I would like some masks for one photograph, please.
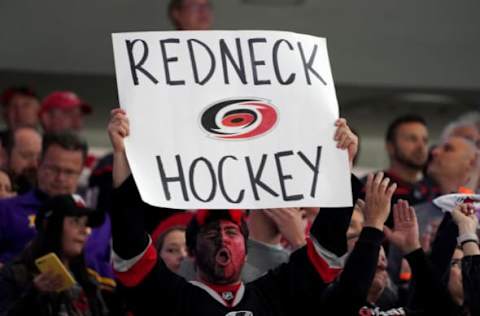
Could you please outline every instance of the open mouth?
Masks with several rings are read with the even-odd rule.
[[[225,248],[223,248],[219,250],[216,255],[216,263],[221,266],[225,266],[229,264],[231,260],[231,256],[229,250]]]

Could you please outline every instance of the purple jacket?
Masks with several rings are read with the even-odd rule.
[[[21,253],[31,239],[32,240],[36,233],[35,224],[35,217],[40,207],[47,196],[43,193],[37,190],[33,190],[16,197],[0,200],[0,262],[5,264],[9,262]],[[113,275],[109,260],[110,248],[110,221],[107,215],[105,222],[99,227],[93,230],[85,249],[87,266],[97,272],[100,276],[105,277],[112,278]]]
[[[35,222],[35,217],[42,202],[47,197],[39,191],[32,190],[22,195],[16,197],[0,200],[0,262],[7,263],[23,251],[26,245],[36,235]]]

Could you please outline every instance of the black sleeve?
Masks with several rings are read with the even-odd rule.
[[[194,286],[189,283],[183,278],[170,271],[162,260],[157,260],[155,266],[139,284],[133,287],[129,287],[119,284],[119,290],[122,294],[124,298],[129,311],[134,315],[152,315],[152,311],[159,310],[159,315],[171,316],[176,315],[187,315],[179,310],[184,309],[198,308],[198,306],[191,306],[185,302],[192,300],[192,289]]]
[[[325,291],[323,299],[327,311],[326,315],[354,315],[358,315],[359,310],[365,304],[371,283],[375,274],[381,244],[384,238],[384,233],[377,229],[369,227],[365,227],[362,231],[359,238],[346,263],[340,278]]]
[[[447,286],[450,268],[450,263],[457,244],[458,228],[452,218],[451,213],[445,211],[444,217],[439,227],[435,238],[432,244],[431,252],[430,256],[431,262],[435,271],[438,275],[446,283],[443,285]]]
[[[113,248],[116,254],[123,259],[130,259],[142,253],[146,248],[149,242],[149,238],[144,229],[144,211],[145,205],[142,201],[134,180],[132,175],[122,183],[120,187],[114,189],[113,193],[111,217],[112,230]]]
[[[350,222],[353,210],[353,205],[352,207],[334,208],[322,208],[313,223],[310,231],[312,236],[326,249],[340,257],[347,252],[347,242],[346,235]],[[354,205],[361,192],[363,185],[357,177],[352,174],[351,177],[351,181],[353,204]]]
[[[480,315],[480,255],[476,255],[472,256],[465,256],[462,260],[462,274],[464,293],[465,304],[467,305],[471,315]]]
[[[408,303],[407,304],[407,310],[419,312],[422,311],[427,315],[445,315],[452,307],[452,302],[447,291],[445,286],[442,283],[431,263],[421,248],[406,255],[405,257],[409,264],[412,271],[412,278],[410,287],[411,295]]]

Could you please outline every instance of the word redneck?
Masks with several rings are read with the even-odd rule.
[[[228,193],[224,181],[224,169],[227,168],[227,163],[236,165],[241,164],[247,169],[251,192],[257,201],[261,199],[259,189],[262,189],[264,194],[268,194],[274,197],[280,196],[272,187],[275,185],[265,183],[262,179],[263,172],[268,159],[268,154],[262,154],[260,163],[256,166],[253,165],[252,160],[249,156],[243,157],[243,161],[234,156],[229,155],[221,158],[215,167],[209,160],[204,157],[199,157],[193,160],[185,169],[180,155],[175,155],[177,170],[167,172],[160,156],[156,156],[159,173],[165,197],[168,201],[172,198],[169,187],[172,183],[176,183],[180,184],[182,195],[185,202],[190,200],[189,190],[194,198],[200,201],[209,202],[215,199],[219,188],[223,198],[232,203],[241,203],[244,198],[246,190],[245,188],[234,194],[232,192]],[[298,156],[312,173],[312,182],[310,190],[310,195],[313,199],[316,194],[316,189],[320,165],[322,147],[318,145],[314,162],[307,157],[302,151],[295,152],[289,151],[276,152],[273,156],[278,177],[274,179],[281,188],[281,198],[285,201],[298,201],[304,198],[304,194],[291,194],[287,193],[286,180],[294,180],[293,176],[287,173],[282,164],[282,160]],[[211,186],[207,196],[201,197],[195,185],[195,175],[198,168],[207,169],[211,179]]]
[[[296,59],[300,58],[301,67],[298,72],[303,72],[306,84],[311,85],[313,80],[317,83],[328,85],[324,79],[314,67],[318,48],[317,44],[307,50],[302,42],[292,43],[285,39],[272,40],[262,37],[245,39],[235,38],[235,44],[228,45],[226,39],[219,39],[216,45],[210,45],[197,39],[190,39],[183,41],[178,38],[161,39],[155,49],[161,49],[155,53],[161,54],[163,64],[163,74],[156,73],[161,66],[151,62],[148,68],[146,64],[149,60],[150,54],[152,48],[144,39],[131,39],[125,41],[133,83],[138,85],[146,81],[158,84],[162,74],[165,79],[165,84],[173,86],[187,84],[186,78],[182,78],[179,72],[174,72],[175,67],[174,63],[186,63],[173,52],[188,51],[189,60],[187,62],[193,76],[191,81],[199,85],[206,85],[216,72],[221,71],[224,84],[230,84],[231,76],[229,69],[233,69],[237,79],[243,84],[264,85],[271,85],[273,80],[282,85],[289,85],[299,79],[296,72],[282,71],[282,65],[292,66],[292,58],[278,58],[284,51]],[[267,62],[272,63],[274,78],[261,77],[258,68],[268,66]],[[264,60],[258,57],[260,51],[264,52],[266,48],[271,49],[268,54],[272,60]],[[245,69],[248,65],[251,69],[252,78],[246,78],[250,72]],[[204,68],[201,75],[199,64]],[[139,78],[140,74],[144,75],[141,82]],[[248,47],[248,55],[243,53]]]

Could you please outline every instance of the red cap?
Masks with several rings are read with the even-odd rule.
[[[237,209],[219,210],[215,210],[199,209],[195,215],[195,217],[200,226],[204,225],[208,217],[210,216],[211,212],[228,212],[228,214],[231,220],[235,223],[240,226],[242,221],[246,216],[244,210]]]
[[[43,100],[41,104],[41,112],[48,111],[52,109],[72,109],[77,107],[81,108],[82,113],[87,114],[92,113],[92,107],[88,104],[82,100],[74,93],[70,91],[55,91],[46,96]]]
[[[188,224],[193,217],[193,213],[189,212],[182,212],[180,213],[176,213],[161,221],[159,225],[155,229],[152,234],[152,239],[155,244],[159,237],[168,230],[174,227],[181,227],[186,228]]]

